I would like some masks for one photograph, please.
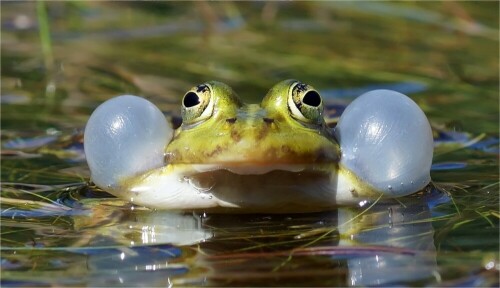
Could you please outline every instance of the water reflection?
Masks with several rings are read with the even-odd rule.
[[[161,211],[156,211],[146,214],[141,214],[137,215],[137,223],[143,223],[141,229],[139,245],[141,243],[147,245],[159,243],[169,243],[181,246],[193,245],[204,241],[213,237],[213,235],[211,230],[202,227],[202,218],[195,214],[189,214]]]
[[[436,200],[414,197],[410,197],[358,208],[343,208],[329,212],[301,214],[249,215],[175,213],[162,211],[153,211],[101,199],[96,205],[86,204],[94,208],[74,217],[73,230],[66,230],[60,238],[74,241],[73,245],[53,249],[59,242],[31,248],[45,255],[38,260],[29,258],[33,250],[22,247],[3,247],[2,271],[10,282],[20,284],[26,280],[38,281],[42,284],[106,286],[168,286],[172,285],[257,286],[279,285],[330,286],[417,285],[421,283],[439,283],[440,275],[437,268],[430,208]],[[31,267],[31,261],[47,263],[55,273],[46,273],[47,278],[26,278],[24,270]],[[443,202],[444,194],[438,193],[431,197]]]
[[[170,245],[159,245],[153,246],[136,247],[114,251],[114,253],[101,253],[88,256],[87,267],[90,272],[87,285],[96,287],[113,286],[171,286],[171,277],[185,274],[189,269],[184,265],[175,263],[182,253],[181,249]]]
[[[379,203],[369,208],[341,208],[334,212],[290,215],[207,215],[177,214],[157,211],[140,215],[136,221],[145,224],[138,242],[149,245],[153,243],[176,243],[180,245],[196,245],[199,252],[189,267],[190,273],[181,277],[173,277],[173,283],[195,283],[207,285],[238,285],[244,283],[258,286],[276,282],[300,285],[317,285],[326,283],[343,286],[347,285],[356,286],[391,285],[421,281],[434,282],[438,279],[435,248],[433,240],[434,231],[430,220],[431,214],[427,204],[422,198],[411,198]],[[145,267],[155,262],[151,254],[139,252],[135,259]]]
[[[357,209],[339,209],[339,223],[346,223],[339,225],[339,231],[343,236],[338,246],[351,247],[370,245],[397,248],[392,252],[376,251],[370,255],[348,259],[349,276],[348,285],[355,286],[391,285],[399,283],[433,278],[437,270],[436,251],[433,240],[434,232],[431,222],[427,221],[431,216],[428,205],[420,199],[413,198],[401,203],[393,201],[376,205],[366,214],[355,218],[361,212]]]

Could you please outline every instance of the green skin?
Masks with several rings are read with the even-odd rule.
[[[302,114],[295,115],[299,110],[291,111],[288,106],[288,99],[292,93],[291,87],[298,82],[292,80],[288,80],[280,83],[270,90],[260,104],[244,104],[229,86],[219,82],[210,82],[206,84],[213,92],[206,95],[213,104],[212,113],[197,118],[203,111],[183,107],[183,125],[175,131],[173,139],[166,148],[167,162],[171,164],[183,163],[206,164],[262,165],[272,164],[296,164],[337,163],[339,156],[339,146],[327,128],[322,116],[322,103],[317,107],[306,107],[310,110],[316,110],[311,120],[306,118]],[[187,123],[185,119],[194,119]],[[189,91],[195,92],[197,87]],[[307,87],[312,91],[312,87]]]
[[[220,82],[209,82],[193,88],[184,95],[182,110],[183,123],[175,132],[173,138],[165,149],[165,166],[136,177],[124,180],[115,194],[120,194],[139,204],[160,209],[186,210],[256,212],[304,212],[326,210],[338,205],[355,203],[367,198],[377,198],[380,194],[338,164],[340,153],[339,145],[323,119],[323,103],[319,95],[312,87],[293,80],[285,80],[274,86],[259,104],[244,104],[230,87]]]

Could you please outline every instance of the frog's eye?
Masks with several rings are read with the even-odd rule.
[[[213,102],[212,91],[210,85],[206,84],[202,84],[195,87],[186,93],[183,98],[182,103],[182,119],[184,124],[193,124],[199,122],[208,118],[212,115],[214,106]]]
[[[303,122],[307,123],[316,124],[320,124],[323,120],[322,113],[323,115],[323,104],[322,99],[318,92],[308,85],[300,82],[296,82],[291,85],[289,92],[288,101],[288,106],[292,116],[296,119]]]

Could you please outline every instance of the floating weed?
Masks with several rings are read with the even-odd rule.
[[[496,182],[485,186],[479,189],[478,190],[478,191],[487,190],[495,187],[496,185],[498,189],[498,187],[500,183],[500,181],[498,182]],[[496,190],[498,190],[497,188]]]
[[[331,256],[340,255],[374,255],[380,253],[388,253],[412,255],[419,253],[418,251],[412,249],[395,247],[374,245],[365,245],[363,246],[355,247],[333,246],[299,247],[293,250],[293,255],[300,256],[327,255]],[[273,252],[265,252],[243,253],[236,253],[213,255],[207,255],[207,260],[223,260],[243,258],[254,258],[282,256],[290,257],[290,251],[275,251]]]
[[[453,204],[455,208],[458,215],[461,215],[459,208],[456,203],[449,190],[448,191],[446,187],[445,189],[445,185],[438,185],[440,190],[445,192],[446,193]],[[466,191],[465,189],[461,188],[457,185],[452,184],[451,188],[452,187],[453,188],[464,189],[462,190]]]
[[[436,146],[435,153],[441,163],[458,163],[463,165],[441,165],[435,175],[446,177],[442,184],[451,200],[438,199],[430,209],[433,214],[411,219],[385,221],[389,211],[375,213],[379,202],[361,215],[358,207],[350,218],[328,215],[297,216],[289,220],[258,216],[259,221],[230,222],[238,216],[227,216],[213,225],[203,221],[189,229],[208,229],[213,235],[187,247],[190,252],[168,262],[169,267],[187,263],[189,275],[175,274],[171,282],[160,284],[180,283],[186,286],[347,286],[350,278],[348,260],[383,254],[415,257],[427,253],[410,247],[390,247],[393,242],[366,243],[355,237],[373,232],[398,231],[414,226],[428,226],[431,230],[393,236],[391,240],[403,242],[414,237],[417,244],[433,232],[438,265],[431,276],[417,280],[361,285],[436,286],[498,286],[498,156],[491,147],[498,132],[498,96],[497,37],[484,36],[496,34],[498,4],[492,2],[479,5],[466,3],[443,4],[388,2],[369,10],[360,5],[340,5],[323,2],[269,4],[243,3],[225,7],[208,2],[194,10],[188,5],[162,3],[152,6],[155,17],[135,4],[113,5],[87,1],[79,12],[69,15],[66,3],[49,10],[69,17],[58,18],[54,38],[47,31],[45,39],[57,41],[56,63],[60,63],[58,90],[65,98],[54,99],[63,107],[56,113],[42,112],[39,105],[13,105],[2,103],[2,128],[2,141],[45,135],[48,128],[82,128],[92,108],[112,95],[134,93],[157,100],[168,115],[179,115],[178,105],[186,88],[209,79],[226,81],[247,99],[258,102],[273,83],[286,78],[300,78],[322,91],[326,88],[365,88],[371,85],[394,89],[391,83],[418,82],[425,85],[425,91],[413,91],[410,96],[424,109],[433,123],[445,123],[450,141]],[[2,151],[2,203],[2,259],[8,259],[9,272],[2,266],[2,284],[31,286],[135,286],[132,276],[143,286],[154,286],[156,276],[166,279],[165,271],[148,270],[146,274],[135,274],[135,266],[121,266],[108,255],[130,255],[134,245],[140,245],[142,226],[158,234],[177,234],[179,230],[158,231],[168,226],[139,218],[152,212],[107,195],[86,184],[88,177],[65,174],[66,168],[79,167],[63,145],[39,149],[34,143],[9,142],[14,147]],[[42,29],[17,29],[10,19],[41,15],[39,28],[50,23],[45,11],[30,9],[37,5],[53,8],[51,3],[22,2],[5,6],[6,24],[1,27],[7,39],[2,47],[2,84],[12,82],[10,87],[2,86],[6,93],[34,98],[46,89],[46,98],[54,87],[40,65],[40,52],[36,41],[42,41]],[[139,252],[144,258],[139,270],[153,269],[154,261]],[[105,270],[93,266],[94,257],[102,257]],[[11,217],[16,210],[33,213],[30,217]],[[66,27],[76,17],[87,25]],[[397,204],[403,210],[413,206],[400,199]],[[204,21],[212,26],[206,31],[198,25]],[[85,207],[89,214],[71,214]],[[298,40],[289,46],[291,31]],[[74,208],[67,210],[46,199]],[[351,242],[354,247],[340,247],[341,243]],[[440,19],[437,30],[431,18]],[[331,125],[339,115],[331,113]],[[402,17],[392,17],[399,11],[405,12]],[[465,33],[450,33],[446,27]],[[387,10],[391,17],[379,17]],[[47,213],[36,214],[45,206]],[[37,197],[21,190],[42,195]],[[407,37],[411,27],[413,37]]]
[[[302,239],[300,238],[310,237],[321,233],[325,233],[307,244],[311,245],[332,233],[336,231],[339,228],[320,228],[318,229],[314,229],[305,233],[300,234],[295,236],[296,239]],[[382,197],[382,193],[376,200],[371,203],[368,207],[352,218],[346,222],[343,223],[338,226],[340,227],[346,225],[354,221],[370,210],[370,209],[378,203]]]
[[[311,231],[308,236],[316,235],[322,233],[322,234],[300,246],[299,248],[295,248],[288,252],[288,257],[271,271],[275,272],[280,269],[290,262],[298,249],[310,246],[324,239],[329,236],[333,233],[338,231],[340,227],[345,226],[354,221],[360,217],[372,208],[382,197],[382,193],[372,204],[358,214],[347,221],[341,224],[337,227],[326,229],[327,230],[321,228],[315,231]],[[294,236],[295,239],[302,239],[304,234]]]
[[[10,173],[6,177],[5,182],[19,183],[22,184],[23,182],[28,184],[37,182],[46,183],[57,182],[53,184],[66,183],[73,183],[83,179],[80,177],[76,177],[73,175],[61,173],[60,174],[59,170],[67,167],[69,165],[65,164],[50,165],[43,168],[35,169],[27,167],[23,167],[15,165],[11,165],[11,163],[2,162],[2,171],[7,171]],[[45,181],[40,181],[42,179]],[[39,181],[35,181],[38,179]]]
[[[482,213],[478,211],[474,211],[478,214],[485,220],[489,223],[492,228],[495,227],[495,224],[487,217],[491,215],[495,216],[490,212],[488,212]]]
[[[38,203],[40,206],[40,203],[47,205],[51,205],[45,207],[56,207],[60,209],[67,210],[65,211],[72,209],[69,207],[67,207],[50,199],[50,198],[44,196],[30,191],[20,189],[19,192],[25,193],[31,195],[35,197],[41,198],[41,199],[46,201],[50,203],[48,203],[37,201],[30,201],[30,203]],[[4,199],[4,201],[11,201],[12,203],[14,202],[25,201],[27,200],[8,199]]]
[[[434,150],[434,157],[442,156],[442,155],[460,150],[472,146],[477,143],[484,139],[487,135],[484,133],[482,133],[477,136],[465,142],[441,142]]]
[[[450,215],[435,216],[427,218],[409,221],[405,221],[404,223],[398,223],[397,226],[402,226],[409,225],[409,226],[417,224],[430,223],[448,220],[448,219],[452,218],[454,214],[448,214]],[[362,231],[360,232],[369,232],[382,229],[391,228],[395,225],[391,223],[387,223],[387,224],[369,226],[367,227],[363,227]],[[405,238],[403,237],[396,237],[398,238],[393,238],[393,240],[400,240]],[[345,236],[344,234],[343,238],[350,238]],[[419,236],[417,235],[413,235],[410,237]]]
[[[49,214],[60,212],[58,213],[65,213],[71,210],[71,208],[65,206],[57,203],[48,203],[41,201],[28,200],[14,199],[10,198],[0,197],[0,201],[4,204],[7,204],[16,206],[20,206],[27,210],[31,210],[31,212],[36,210],[40,211],[41,210]],[[3,216],[10,210],[4,210],[1,214]]]
[[[16,160],[29,159],[42,157],[42,154],[28,153],[22,151],[10,150],[2,150],[1,153],[2,158],[5,159],[14,159]]]
[[[282,247],[290,244],[294,244],[303,242],[303,240],[297,239],[292,239],[294,240],[276,241],[278,242],[268,243],[258,243],[255,245],[247,247],[234,250],[236,252],[246,251],[255,250],[263,248]],[[275,237],[271,237],[269,238],[273,238]]]

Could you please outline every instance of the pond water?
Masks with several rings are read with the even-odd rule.
[[[1,158],[1,285],[6,286],[388,286],[499,286],[499,139],[498,2],[262,2],[254,3],[210,2],[178,3],[156,2],[3,2],[1,6],[2,35],[1,52]],[[390,201],[367,203],[363,207],[340,208],[324,213],[236,215],[155,211],[129,204],[90,185],[82,144],[82,130],[92,110],[105,100],[123,93],[145,96],[159,106],[169,118],[177,119],[181,97],[190,87],[212,79],[230,84],[246,101],[257,102],[275,82],[294,77],[318,89],[336,116],[357,96],[370,89],[389,88],[408,94],[426,112],[434,129],[436,142],[432,171],[433,186],[413,196]]]

